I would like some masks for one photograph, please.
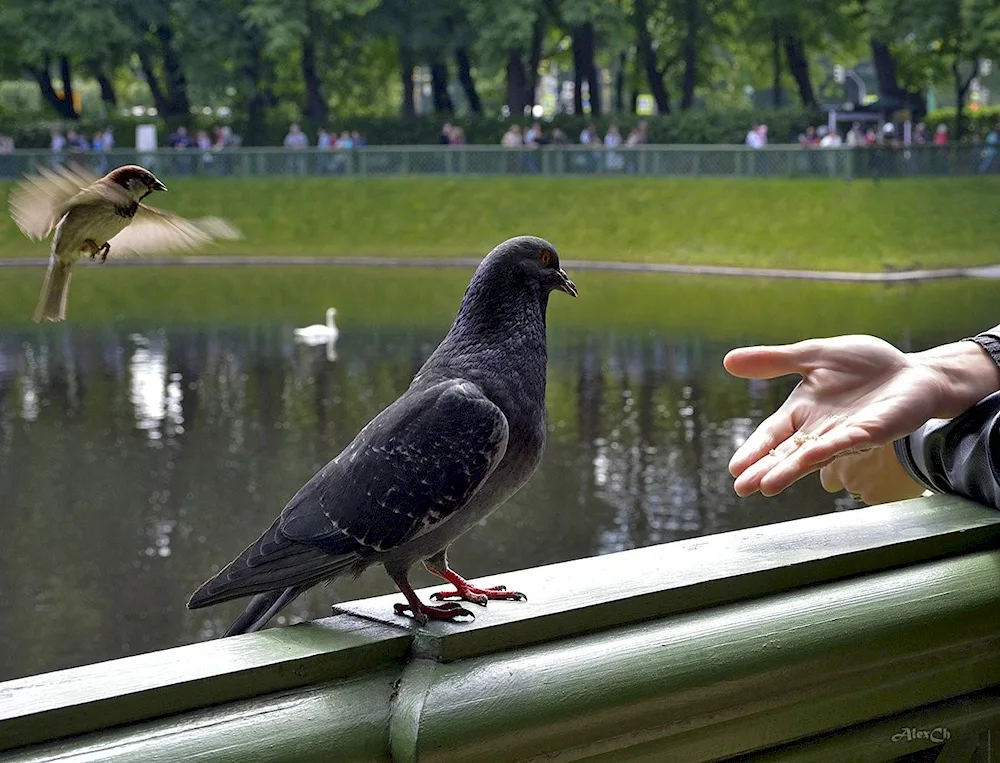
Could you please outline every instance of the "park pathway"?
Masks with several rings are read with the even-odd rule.
[[[1000,265],[876,272],[828,271],[797,269],[771,269],[704,265],[578,260],[563,260],[563,266],[572,271],[596,271],[658,273],[689,275],[851,282],[897,283],[955,278],[1000,279]],[[303,256],[271,257],[267,256],[219,256],[152,257],[128,259],[109,259],[105,265],[117,267],[154,266],[343,266],[366,267],[450,267],[473,268],[479,264],[480,258],[317,257]],[[0,268],[41,267],[47,264],[46,258],[0,258]]]

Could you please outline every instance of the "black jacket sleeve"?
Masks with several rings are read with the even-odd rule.
[[[932,491],[957,494],[987,505],[1000,509],[1000,391],[985,398],[960,416],[950,420],[936,419],[930,420],[915,432],[895,442],[894,447],[898,459],[912,477]],[[1000,368],[1000,325],[968,339],[979,345]]]
[[[957,494],[1000,510],[1000,391],[985,398],[967,411],[954,419],[932,419],[913,433],[894,443],[895,452],[900,462],[911,476],[932,491]]]

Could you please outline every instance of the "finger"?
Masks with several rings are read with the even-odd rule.
[[[854,425],[844,425],[840,416],[827,420],[814,434],[804,435],[797,434],[793,439],[801,443],[801,447],[793,450],[777,464],[765,475],[760,475],[759,488],[764,495],[773,495],[783,490],[796,481],[810,474],[838,457],[872,448],[874,440],[870,432],[864,428]]]
[[[746,497],[758,491],[761,479],[772,469],[778,460],[775,456],[765,455],[761,460],[753,464],[745,471],[737,476],[734,482],[734,490],[739,497]]]
[[[799,436],[795,435],[786,439],[775,448],[771,449],[756,462],[749,466],[744,472],[739,475],[734,483],[734,490],[742,497],[746,497],[759,489],[762,478],[774,469],[786,458],[790,456],[799,446]]]
[[[807,440],[795,455],[801,468],[809,468],[847,454],[861,452],[877,447],[878,444],[870,431],[855,425],[837,425],[828,431],[820,434],[814,439]]]
[[[820,449],[814,446],[801,448],[776,464],[768,473],[761,476],[758,488],[763,495],[770,496],[778,494],[795,482],[801,479],[831,463],[846,457],[847,449],[840,449],[840,459],[837,454],[827,455]]]
[[[748,467],[757,462],[793,434],[793,430],[790,417],[787,412],[780,409],[772,414],[760,424],[757,428],[737,450],[732,457],[729,463],[730,474],[735,477],[739,477]]]
[[[816,340],[807,340],[793,344],[772,346],[759,346],[733,349],[724,357],[723,365],[730,374],[741,378],[768,379],[795,373],[804,373],[811,369],[816,347]]]
[[[844,489],[844,486],[837,474],[836,462],[832,462],[819,470],[821,485],[827,493],[837,493]]]

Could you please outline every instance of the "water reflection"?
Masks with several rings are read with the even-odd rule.
[[[0,537],[0,578],[14,582],[0,586],[0,680],[217,636],[241,606],[239,602],[193,613],[183,608],[190,591],[257,536],[301,484],[345,445],[364,424],[403,391],[446,327],[415,331],[353,330],[339,338],[336,362],[328,361],[325,347],[295,344],[290,326],[133,332],[111,329],[10,333],[0,338],[0,500],[6,526]],[[748,384],[725,375],[720,362],[727,347],[676,337],[608,333],[561,333],[550,346],[550,442],[540,472],[515,499],[453,546],[454,567],[470,576],[548,563],[835,510],[843,506],[810,481],[773,500],[736,500],[725,467],[733,450],[788,391],[790,382]],[[392,585],[380,570],[312,592],[292,606],[285,622],[328,614],[330,602],[391,591]]]

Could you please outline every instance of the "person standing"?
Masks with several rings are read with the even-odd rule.
[[[301,152],[309,147],[309,140],[298,124],[293,122],[289,125],[289,130],[283,141],[283,145],[285,148],[295,152]],[[307,166],[305,157],[300,155],[296,156],[290,155],[286,163],[286,167],[290,174],[305,174]]]

